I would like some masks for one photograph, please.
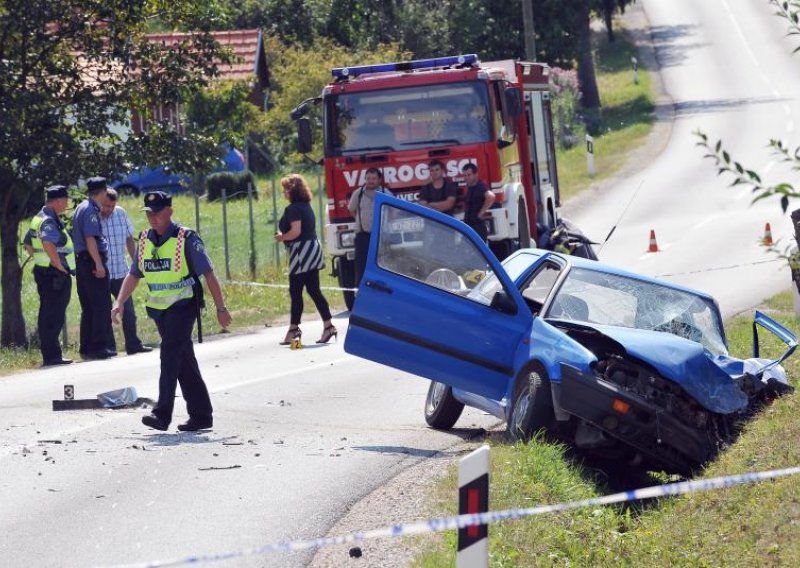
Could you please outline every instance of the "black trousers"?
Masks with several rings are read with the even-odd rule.
[[[111,298],[108,274],[103,278],[98,278],[93,275],[94,263],[88,254],[83,253],[78,255],[76,265],[76,280],[78,296],[81,306],[80,335],[80,354],[104,352],[107,348],[108,337],[112,334],[110,311],[111,307]]]
[[[40,300],[38,316],[38,331],[42,356],[45,363],[62,359],[62,352],[59,340],[59,335],[64,325],[66,317],[65,313],[71,297],[72,283],[72,277],[51,267],[43,267],[35,266],[33,272]]]
[[[129,297],[123,305],[122,328],[125,341],[125,348],[127,352],[134,351],[142,347],[142,343],[137,334],[137,320],[134,308],[132,297]],[[118,297],[124,279],[109,279],[110,291],[114,298]],[[106,348],[116,352],[116,341],[112,330]]]
[[[289,276],[289,287],[291,302],[291,325],[299,325],[304,308],[303,297],[303,289],[304,287],[313,301],[321,317],[325,321],[330,320],[332,316],[329,307],[329,305],[320,288],[319,270],[312,270],[307,272]]]
[[[354,239],[355,254],[354,255],[355,279],[355,286],[359,287],[362,278],[365,271],[366,263],[370,240],[370,232],[357,232]]]
[[[158,401],[152,413],[167,424],[171,421],[177,384],[180,384],[190,417],[201,419],[211,417],[213,412],[208,391],[200,372],[193,348],[192,331],[197,315],[193,301],[187,304],[167,308],[155,321],[161,338],[159,392]]]

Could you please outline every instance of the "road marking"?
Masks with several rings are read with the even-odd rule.
[[[343,357],[314,365],[297,368],[283,372],[246,380],[212,389],[209,392],[216,393],[231,389],[247,386],[268,380],[276,379],[330,367],[332,365],[349,361],[356,359],[356,357],[348,355]]]
[[[704,220],[694,226],[693,229],[694,230],[698,229],[702,227],[719,217],[719,214],[715,213],[710,216]]]
[[[745,50],[751,59],[753,63],[756,67],[761,67],[759,62],[750,48],[748,43],[739,25],[735,19],[731,10],[726,0],[720,0],[727,13],[729,18],[733,25],[744,46]]]

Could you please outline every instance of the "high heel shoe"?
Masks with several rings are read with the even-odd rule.
[[[299,338],[302,336],[302,332],[300,328],[290,328],[287,332],[285,337],[283,341],[278,344],[282,345],[290,345],[293,339]]]
[[[325,327],[322,335],[320,339],[315,343],[320,344],[327,344],[332,337],[338,341],[338,331],[334,325],[330,325]]]

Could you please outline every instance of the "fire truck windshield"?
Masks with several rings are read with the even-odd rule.
[[[328,155],[343,155],[362,152],[403,150],[438,144],[448,145],[484,142],[490,140],[490,118],[487,88],[485,83],[474,81],[348,93],[331,96],[326,105],[327,119],[326,146]]]

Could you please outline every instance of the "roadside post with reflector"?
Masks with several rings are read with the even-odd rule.
[[[459,485],[459,514],[474,514],[487,512],[489,505],[489,480],[490,448],[485,445],[460,460],[458,477]],[[465,527],[458,530],[456,568],[488,568],[488,524],[482,524]]]
[[[587,134],[586,137],[587,164],[588,176],[594,176],[596,173],[594,161],[593,141],[593,137]]]

